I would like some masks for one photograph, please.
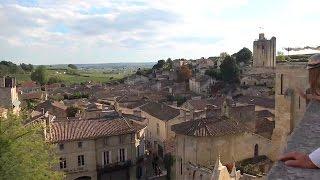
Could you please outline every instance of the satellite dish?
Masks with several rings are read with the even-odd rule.
[[[14,100],[12,104],[16,107],[19,107],[21,103],[19,100]]]

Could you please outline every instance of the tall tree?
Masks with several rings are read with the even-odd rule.
[[[245,64],[249,64],[251,62],[252,58],[252,52],[247,48],[245,47],[243,48],[235,54],[236,62],[239,63],[243,62]]]
[[[77,66],[72,64],[69,64],[68,67],[72,69],[77,69]]]
[[[286,58],[283,52],[279,51],[278,50],[276,59],[279,61],[285,61],[286,59]]]
[[[173,68],[173,62],[171,58],[168,58],[166,61],[166,69],[169,70]]]
[[[183,65],[183,67],[182,65],[178,72],[178,79],[181,81],[186,81],[190,79],[192,75],[192,71],[187,65]]]
[[[35,70],[35,71],[31,73],[31,78],[32,80],[37,82],[39,84],[43,85],[47,83],[48,77],[46,76],[48,76],[46,71],[46,67],[44,66],[38,66]]]
[[[227,55],[220,66],[221,75],[222,79],[226,82],[233,83],[239,82],[239,70],[235,61],[231,56]]]
[[[166,62],[165,60],[160,60],[157,62],[158,63],[154,65],[153,68],[154,69],[161,69],[165,66]]]
[[[29,64],[21,63],[20,66],[25,72],[32,72],[34,68],[32,64]]]
[[[40,125],[29,125],[25,126],[23,123],[22,118],[9,114],[8,118],[0,118],[0,179],[60,179],[64,178],[62,173],[53,171],[53,167],[57,165],[57,158],[54,153],[54,149],[53,145],[47,144],[44,140],[43,132],[41,129]]]

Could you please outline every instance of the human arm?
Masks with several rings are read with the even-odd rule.
[[[284,162],[287,166],[304,168],[311,169],[315,169],[320,167],[320,148],[313,152],[309,155],[303,153],[297,152],[292,152],[282,155],[279,159],[279,160]]]

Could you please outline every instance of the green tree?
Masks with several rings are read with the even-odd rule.
[[[39,84],[43,85],[47,83],[48,78],[47,71],[45,66],[38,66],[35,70],[35,71],[31,73],[31,78],[32,80],[37,82]]]
[[[54,166],[57,165],[57,158],[55,155],[54,146],[45,142],[44,139],[43,131],[40,124],[36,125],[24,125],[21,117],[19,117],[9,114],[7,118],[0,118],[0,179],[63,179],[63,173],[53,171]]]
[[[18,66],[15,64],[9,61],[1,61],[0,64],[0,74],[3,75],[11,74],[24,73],[23,69],[19,66]]]
[[[165,69],[168,70],[172,69],[173,67],[173,62],[171,58],[168,58],[166,61],[166,65]]]
[[[161,69],[165,66],[166,62],[165,60],[160,60],[157,62],[158,63],[154,65],[152,69]]]
[[[24,63],[20,64],[20,67],[26,72],[32,72],[34,68],[32,64],[27,64]]]
[[[276,59],[279,61],[286,61],[286,58],[283,52],[279,51],[278,50]]]
[[[207,70],[206,69],[205,75],[207,75],[218,80],[222,80],[221,73],[222,72],[218,69],[211,68]]]
[[[235,54],[235,58],[237,63],[244,62],[242,63],[249,64],[251,62],[252,58],[252,52],[247,48],[245,47],[243,48]]]
[[[49,78],[48,83],[49,84],[59,83],[63,81],[62,80],[60,77],[57,76],[53,76]]]
[[[72,69],[77,69],[77,66],[72,64],[69,64],[68,67]]]
[[[75,117],[79,110],[81,111],[81,109],[79,107],[75,106],[71,106],[69,107],[68,107],[66,111],[67,113],[67,117]]]
[[[232,57],[228,55],[225,58],[220,66],[221,76],[222,80],[226,82],[233,83],[239,82],[239,71],[237,65],[235,61]]]

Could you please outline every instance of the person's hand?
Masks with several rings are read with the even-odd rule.
[[[279,160],[284,162],[286,166],[297,167],[303,168],[312,169],[318,168],[310,159],[308,155],[302,153],[296,152],[292,152],[285,154],[280,157]]]

